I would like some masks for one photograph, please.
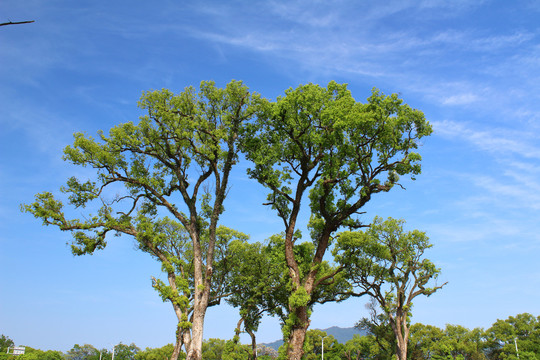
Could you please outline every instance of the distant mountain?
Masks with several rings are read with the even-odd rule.
[[[269,347],[276,350],[277,351],[282,344],[283,346],[284,341],[282,340],[277,340],[271,343],[263,343],[262,345]]]
[[[367,335],[367,331],[365,330],[359,330],[353,327],[347,328],[342,328],[334,326],[327,329],[321,330],[324,331],[329,335],[331,335],[335,337],[338,342],[343,344],[347,342],[348,340],[352,339],[355,334],[357,334],[361,336],[363,336]]]
[[[352,339],[355,334],[362,336],[367,335],[367,331],[363,330],[359,330],[353,327],[347,328],[342,328],[335,326],[326,329],[322,329],[322,331],[325,331],[328,335],[332,335],[338,342],[343,344],[347,342],[348,340]],[[270,347],[276,350],[283,344],[283,340],[278,340],[271,343],[261,344]]]

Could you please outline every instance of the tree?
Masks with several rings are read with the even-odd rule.
[[[340,355],[343,351],[343,345],[338,343],[338,341],[331,335],[327,335],[326,331],[312,329],[306,332],[306,338],[304,344],[304,354],[303,359],[308,360],[318,360],[324,355],[324,359],[331,360],[336,360],[340,359]]]
[[[59,351],[50,350],[44,351],[39,349],[35,349],[27,346],[25,348],[25,353],[22,355],[8,355],[9,360],[65,360],[64,354]]]
[[[133,343],[129,345],[127,345],[122,343],[118,343],[114,348],[114,358],[120,360],[135,360],[136,358],[136,354],[141,350]]]
[[[364,231],[349,231],[340,233],[334,253],[337,261],[344,267],[348,278],[356,288],[360,289],[359,295],[367,294],[374,298],[388,318],[396,339],[396,354],[399,360],[405,360],[407,356],[407,347],[410,329],[409,317],[411,313],[413,299],[421,295],[429,296],[443,287],[446,283],[439,286],[427,287],[428,283],[433,279],[437,279],[440,271],[429,259],[423,259],[424,252],[432,246],[426,234],[417,230],[409,232],[404,232],[403,227],[404,221],[390,218],[384,221],[377,216],[370,227]]]
[[[371,336],[374,343],[378,350],[374,356],[375,359],[382,360],[391,359],[393,354],[395,353],[396,342],[396,338],[389,321],[389,316],[383,312],[379,314],[378,307],[378,303],[374,298],[370,298],[370,302],[365,305],[369,313],[369,317],[364,317],[354,325],[357,329],[366,331]]]
[[[376,359],[380,357],[380,352],[373,335],[369,335],[361,336],[357,334],[354,334],[353,338],[346,342],[343,349],[343,357],[347,360]]]
[[[1,336],[0,334],[0,353],[6,353],[8,347],[13,347],[14,345],[14,344],[13,340],[6,336],[2,334]]]
[[[250,356],[251,351],[250,346],[246,345],[241,345],[236,341],[232,340],[212,339],[208,339],[203,342],[203,354],[202,358],[205,360],[248,360]]]
[[[512,359],[518,359],[522,360],[529,359],[538,359],[540,354],[540,316],[536,317],[528,313],[523,313],[515,316],[511,316],[505,320],[498,319],[486,332],[487,350],[488,358],[493,360]]]
[[[409,359],[418,360],[429,360],[439,356],[439,348],[438,344],[444,339],[445,335],[442,329],[435,326],[416,323],[411,326],[408,348]]]
[[[432,325],[413,324],[410,329],[409,352],[409,358],[416,360],[442,359],[471,360],[482,360],[486,358],[484,351],[485,347],[484,332],[482,329],[478,328],[471,330],[459,325],[455,325],[447,324],[444,331]]]
[[[65,213],[63,203],[48,192],[37,194],[34,204],[24,205],[23,209],[42,219],[44,224],[57,226],[60,230],[73,232],[72,252],[76,255],[89,254],[106,247],[108,233],[126,234],[134,237],[141,246],[151,249],[165,235],[160,232],[160,221],[165,213],[182,225],[189,234],[193,256],[193,310],[191,319],[183,318],[182,336],[188,359],[200,359],[205,315],[213,288],[213,266],[218,224],[227,192],[230,171],[238,159],[237,137],[252,115],[254,98],[240,81],[232,81],[223,89],[217,88],[213,82],[202,82],[198,93],[190,86],[177,95],[167,90],[145,92],[138,105],[149,112],[136,124],[129,122],[112,128],[108,136],[100,132],[98,141],[79,133],[75,135],[75,144],[64,149],[64,159],[75,165],[93,168],[98,176],[94,181],[80,181],[73,176],[61,190],[69,196],[69,204],[80,209],[90,204],[99,207],[96,214],[89,214],[81,219],[70,219]],[[122,185],[125,191],[119,196],[110,195],[118,191],[118,185]],[[176,278],[168,277],[169,286],[175,287]],[[208,241],[203,245],[204,235]]]
[[[135,356],[135,360],[166,360],[170,359],[175,347],[173,344],[168,344],[160,348],[146,348],[145,350],[137,352]],[[181,353],[178,358],[185,358],[185,353]]]
[[[278,351],[270,347],[265,345],[259,344],[257,347],[257,358],[263,360],[269,360],[276,359],[278,356]]]
[[[89,344],[85,344],[83,345],[75,344],[72,349],[69,350],[66,354],[66,359],[71,360],[99,360],[100,356],[100,351],[93,346]]]
[[[355,217],[374,194],[389,191],[398,182],[399,176],[409,174],[413,177],[420,173],[420,155],[414,152],[421,138],[430,134],[432,129],[422,113],[402,103],[396,94],[386,96],[374,89],[366,104],[356,102],[345,86],[331,81],[326,88],[311,84],[288,90],[274,102],[262,100],[257,113],[257,121],[249,126],[243,137],[242,146],[247,158],[254,163],[247,173],[269,190],[267,205],[274,209],[283,223],[285,261],[290,281],[288,308],[288,318],[283,329],[284,337],[289,345],[288,358],[297,360],[302,358],[305,335],[310,323],[309,301],[312,295],[321,284],[333,282],[333,278],[341,269],[324,276],[318,276],[323,259],[336,231],[342,227],[359,228],[364,225]],[[294,251],[301,234],[297,225],[304,197],[309,197],[311,216],[308,227],[314,248],[313,255],[305,273],[301,271]]]

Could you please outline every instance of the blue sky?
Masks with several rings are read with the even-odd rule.
[[[441,280],[450,284],[430,298],[416,301],[412,321],[444,327],[446,323],[487,328],[497,319],[524,312],[540,315],[540,130],[540,4],[536,1],[390,1],[380,2],[332,1],[131,1],[3,0],[0,4],[0,22],[34,20],[33,24],[0,27],[0,273],[4,276],[0,292],[0,331],[18,344],[65,351],[77,343],[111,348],[113,344],[134,342],[140,347],[156,347],[174,341],[175,317],[170,306],[163,303],[151,288],[150,277],[161,274],[158,264],[135,249],[132,238],[112,238],[107,249],[92,256],[73,258],[67,245],[70,235],[43,226],[30,215],[19,212],[19,204],[31,202],[36,192],[57,191],[69,176],[90,177],[91,170],[74,168],[61,160],[62,148],[71,143],[74,131],[92,135],[144,114],[135,106],[143,90],[167,88],[177,92],[202,80],[215,80],[221,87],[232,79],[242,80],[253,90],[273,99],[287,88],[310,82],[324,85],[332,80],[348,84],[357,101],[364,101],[374,86],[387,93],[397,92],[410,105],[423,111],[436,132],[422,142],[423,172],[416,181],[405,181],[405,189],[374,197],[367,207],[366,222],[376,215],[407,219],[407,227],[426,231],[435,245],[426,255],[442,268]],[[249,234],[257,242],[282,229],[273,213],[261,206],[266,192],[245,177],[242,163],[234,174],[223,223]],[[312,328],[349,327],[366,314],[364,298],[316,308],[312,320]],[[236,310],[222,306],[209,310],[204,337],[231,338],[237,319]],[[269,342],[281,337],[278,321],[266,318],[259,332],[259,342]]]

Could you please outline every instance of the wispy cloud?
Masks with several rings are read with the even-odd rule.
[[[442,99],[442,103],[445,105],[460,105],[469,104],[477,101],[479,97],[475,94],[471,93],[463,93],[461,94],[453,95]]]
[[[455,2],[439,1],[397,1],[364,8],[361,4],[352,5],[344,2],[319,2],[294,1],[286,3],[270,2],[233,11],[231,7],[223,5],[210,6],[204,14],[208,26],[185,25],[185,33],[189,36],[210,43],[222,45],[221,50],[240,48],[260,54],[273,66],[294,67],[308,74],[320,74],[321,79],[336,76],[365,79],[372,84],[391,83],[395,91],[420,93],[430,102],[447,106],[468,108],[478,113],[489,113],[493,110],[499,116],[508,118],[518,113],[525,117],[527,112],[538,119],[540,112],[539,102],[530,101],[531,95],[519,91],[522,83],[530,83],[530,89],[538,89],[540,77],[538,70],[540,54],[537,43],[538,34],[527,30],[513,29],[496,33],[489,32],[474,24],[458,27],[440,27],[435,31],[428,30],[430,15],[445,18],[456,17],[479,9],[485,2],[459,1]],[[411,26],[394,27],[388,24],[406,22],[408,18],[414,19]],[[235,26],[231,26],[225,19],[235,19]]]
[[[540,139],[537,134],[532,134],[526,130],[522,131],[505,128],[492,129],[488,130],[484,129],[479,130],[468,126],[464,123],[459,123],[455,121],[445,120],[443,121],[434,121],[433,124],[436,131],[439,135],[450,138],[458,137],[470,143],[480,149],[498,155],[518,155],[525,158],[540,159]]]

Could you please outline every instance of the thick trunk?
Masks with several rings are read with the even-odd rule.
[[[209,293],[201,283],[196,281],[195,284],[195,293],[192,317],[191,318],[191,331],[185,331],[189,337],[189,344],[185,342],[184,343],[186,351],[186,360],[202,360],[202,353],[203,333],[205,316],[208,305]]]
[[[205,267],[203,263],[203,253],[199,236],[200,232],[197,226],[196,216],[194,216],[195,212],[192,212],[192,224],[194,224],[190,231],[193,247],[194,288],[193,309],[191,320],[191,343],[188,350],[186,347],[186,360],[202,360],[202,347],[203,335],[204,319],[208,303],[208,293],[205,287],[205,282],[203,274],[203,268]],[[209,243],[209,247],[213,246]]]
[[[407,358],[407,344],[405,343],[400,346],[398,346],[398,352],[397,357],[398,355],[398,360],[406,360]]]
[[[191,344],[190,348],[187,352],[186,360],[202,360],[202,349],[203,337],[204,321],[207,308],[208,304],[208,293],[204,288],[198,289],[196,286],[195,293],[195,301],[192,320],[191,339]]]
[[[407,348],[409,329],[406,322],[406,318],[401,314],[396,315],[396,320],[392,327],[394,331],[396,338],[396,355],[399,360],[407,360]]]
[[[306,333],[310,323],[307,306],[303,306],[296,309],[295,314],[298,320],[297,324],[293,325],[288,340],[287,359],[292,360],[300,360],[304,353],[303,347],[306,335]]]

